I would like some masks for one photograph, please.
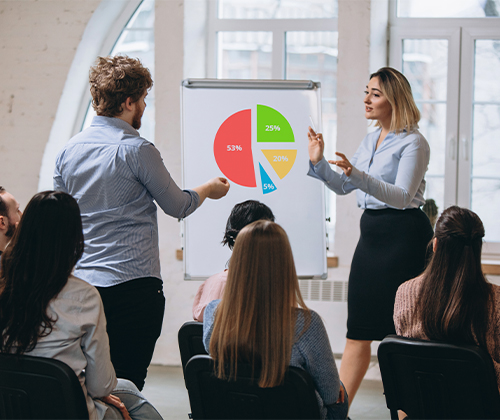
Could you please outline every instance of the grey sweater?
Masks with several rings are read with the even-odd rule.
[[[320,316],[315,312],[311,310],[311,322],[308,329],[302,334],[305,320],[303,310],[298,308],[298,312],[295,331],[295,341],[293,345],[290,366],[302,368],[310,374],[314,382],[321,415],[325,419],[334,419],[345,418],[347,414],[347,395],[343,403],[336,404],[340,389],[340,380],[327,333]],[[209,353],[209,345],[212,332],[215,312],[220,300],[215,300],[207,305],[204,314],[203,341],[205,348]]]

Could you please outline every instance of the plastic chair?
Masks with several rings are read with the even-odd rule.
[[[309,374],[303,370],[295,367],[290,367],[286,373],[284,385],[271,388],[258,388],[255,378],[259,378],[258,369],[252,376],[251,367],[245,364],[238,364],[238,375],[236,381],[227,381],[216,378],[214,374],[214,361],[209,355],[198,355],[191,358],[185,368],[185,379],[190,401],[193,419],[197,420],[206,419],[320,419],[320,414],[314,384]]]
[[[390,335],[381,342],[378,349],[378,356],[387,407],[391,410],[391,419],[398,419],[397,410],[402,410],[412,419],[500,419],[500,399],[494,367],[491,358],[487,352],[476,346],[465,345],[461,346],[432,341],[413,339]]]
[[[207,354],[203,344],[203,323],[195,321],[188,321],[183,324],[179,330],[178,335],[178,340],[182,366],[183,368],[183,372],[185,372],[185,367],[187,363],[194,355]]]
[[[88,419],[89,416],[83,391],[80,382],[72,369],[64,363],[53,359],[21,355],[0,354],[0,419]]]

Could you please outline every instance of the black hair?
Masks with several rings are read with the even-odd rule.
[[[222,244],[228,246],[232,251],[237,236],[241,229],[242,229],[249,224],[255,221],[265,219],[263,220],[275,221],[274,215],[269,207],[259,201],[253,200],[248,200],[244,202],[236,204],[233,208],[227,222]]]
[[[56,191],[46,191],[37,194],[30,200],[10,243],[2,256],[0,274],[0,352],[8,353],[15,349],[15,353],[19,354],[33,350],[39,338],[49,335],[56,321],[47,312],[48,304],[65,286],[76,263],[83,255],[84,243],[80,211],[77,202],[67,193]]]

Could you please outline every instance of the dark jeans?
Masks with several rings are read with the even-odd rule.
[[[107,329],[110,345],[111,360],[115,369],[117,377],[128,379],[134,383],[139,390],[143,390],[148,367],[151,361],[156,341],[160,335],[164,315],[165,299],[160,279],[148,277],[128,281],[115,286],[97,288],[102,298],[107,324]]]

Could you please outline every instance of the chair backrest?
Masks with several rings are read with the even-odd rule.
[[[179,330],[178,335],[178,340],[182,366],[184,371],[187,363],[194,355],[207,354],[203,344],[203,323],[194,321],[188,321],[183,324]]]
[[[390,335],[381,342],[378,349],[378,357],[387,405],[391,412],[391,418],[397,419],[397,410],[402,410],[412,419],[485,419],[500,418],[500,399],[494,367],[491,358],[487,352],[476,346],[465,345],[461,346],[432,341],[412,339]]]
[[[214,376],[214,361],[209,355],[199,355],[191,358],[186,366],[185,376],[192,412],[192,418],[196,420],[207,419],[320,419],[320,414],[314,384],[309,374],[304,370],[291,366],[286,373],[284,384],[273,388],[261,388],[257,387],[258,370],[252,376],[251,367],[246,364],[239,364],[237,377],[235,381],[220,380]]]
[[[24,355],[18,356],[10,354],[0,354],[0,419],[88,419],[89,416],[83,391],[80,383],[74,371],[61,361],[51,359]]]

